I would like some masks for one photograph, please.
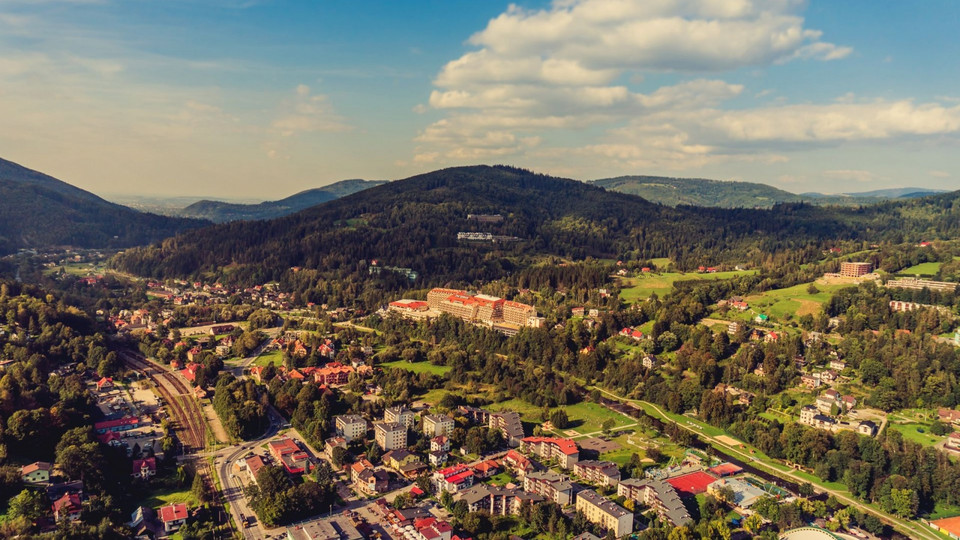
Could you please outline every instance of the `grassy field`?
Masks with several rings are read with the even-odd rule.
[[[741,314],[736,318],[753,318],[755,313],[762,313],[779,320],[783,320],[808,314],[815,315],[819,312],[824,304],[828,302],[836,291],[851,285],[842,284],[814,284],[819,292],[811,294],[807,290],[810,284],[806,283],[787,288],[768,291],[757,295],[753,295],[745,298],[751,309]]]
[[[628,303],[633,303],[650,297],[654,292],[660,297],[670,292],[676,282],[690,280],[717,280],[730,279],[737,276],[756,273],[749,269],[748,271],[734,271],[710,273],[665,273],[647,274],[629,278],[619,278],[621,286],[621,299]]]
[[[266,367],[272,363],[274,366],[279,368],[283,363],[283,354],[281,350],[274,350],[261,355],[254,360],[254,365]]]
[[[888,425],[888,429],[899,431],[905,440],[909,440],[925,446],[932,446],[945,438],[930,433],[929,426],[915,423],[908,423],[906,424],[892,424]],[[923,430],[923,432],[918,431],[918,428]]]
[[[583,435],[601,431],[603,422],[608,419],[613,419],[615,423],[614,429],[633,423],[633,419],[592,402],[582,402],[574,405],[559,407],[565,410],[571,425],[563,430],[556,430],[560,432],[571,430]],[[489,405],[490,410],[516,411],[520,414],[523,421],[537,424],[541,423],[541,413],[542,409],[518,399],[514,399]],[[553,408],[550,413],[559,408]]]
[[[155,492],[151,496],[140,503],[140,505],[150,508],[155,508],[176,503],[185,503],[190,507],[194,507],[198,506],[198,502],[192,492],[190,486],[182,489],[166,489]]]
[[[58,274],[61,267],[67,275],[79,276],[82,277],[104,273],[106,266],[102,263],[93,263],[85,262],[83,263],[71,263],[48,268],[42,272],[46,275]]]
[[[393,362],[381,364],[381,367],[386,368],[391,368],[402,369],[413,372],[418,374],[423,373],[427,373],[442,376],[453,368],[446,366],[440,366],[434,365],[428,362],[420,362],[412,363],[401,360]]]
[[[926,262],[928,263],[923,263],[900,270],[897,274],[901,274],[911,276],[917,275],[926,276],[932,276],[938,273],[942,263],[938,262]]]

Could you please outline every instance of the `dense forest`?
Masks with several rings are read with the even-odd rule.
[[[190,228],[198,228],[210,222],[201,220],[169,217],[143,213],[104,200],[92,194],[40,173],[0,159],[0,255],[12,252],[17,249],[68,245],[90,248],[121,248],[153,242]]]
[[[236,222],[182,234],[156,245],[127,251],[113,261],[117,268],[140,275],[160,277],[211,275],[232,282],[249,283],[288,279],[293,280],[363,282],[371,262],[416,270],[422,285],[495,280],[525,267],[546,254],[581,260],[588,257],[642,260],[652,257],[670,257],[681,270],[708,264],[762,262],[772,253],[799,252],[843,239],[879,242],[947,236],[960,231],[960,211],[955,194],[855,209],[823,208],[800,203],[780,205],[771,210],[669,208],[629,195],[610,192],[581,182],[550,177],[523,170],[499,166],[446,169],[375,187],[283,218],[262,222]],[[459,231],[482,231],[519,240],[486,244],[457,242]],[[480,223],[466,219],[470,214],[499,213],[505,217],[501,223]],[[396,274],[386,287],[410,287],[405,277]],[[298,278],[289,278],[293,266],[299,270]],[[804,263],[820,252],[813,250]]]

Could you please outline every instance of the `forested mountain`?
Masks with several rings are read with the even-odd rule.
[[[205,225],[204,221],[146,214],[106,201],[95,195],[49,176],[0,158],[0,254],[11,252],[17,248],[62,245],[91,248],[106,247],[124,247],[152,242],[184,230]]]
[[[847,206],[870,205],[891,200],[916,198],[939,194],[945,191],[922,188],[898,188],[836,194],[828,194],[813,192],[794,194],[765,184],[748,182],[715,180],[695,178],[679,178],[648,176],[626,176],[596,180],[589,182],[608,190],[637,195],[653,202],[671,206],[683,205],[728,208],[769,208],[779,203],[808,202],[818,205],[831,206]]]
[[[218,223],[240,220],[260,220],[278,218],[332,200],[383,184],[386,181],[373,181],[354,179],[341,181],[321,188],[306,190],[277,201],[267,201],[256,204],[239,204],[206,200],[198,201],[181,210],[176,214],[184,217],[205,219]]]
[[[596,180],[590,183],[608,190],[640,196],[650,201],[672,206],[684,205],[729,208],[768,208],[780,202],[799,202],[804,199],[798,195],[763,184],[747,182],[723,181],[694,178],[677,178],[650,176],[626,176],[613,178]]]
[[[236,283],[278,279],[294,267],[316,270],[327,278],[366,274],[368,261],[376,259],[383,265],[412,268],[424,283],[494,279],[515,271],[539,256],[550,255],[579,259],[587,257],[638,259],[669,256],[682,269],[701,265],[765,260],[773,254],[807,249],[811,255],[838,239],[901,240],[945,236],[960,231],[960,209],[953,206],[956,194],[861,209],[825,208],[800,203],[778,206],[772,210],[671,207],[656,205],[636,196],[607,191],[578,181],[550,177],[515,168],[478,166],[446,169],[383,185],[285,217],[269,221],[228,223],[180,235],[153,246],[128,251],[113,262],[118,268],[139,274],[165,277],[211,274]],[[456,239],[460,231],[478,231],[519,240],[496,242],[467,242]],[[467,219],[468,214],[502,214],[502,223],[483,223]]]

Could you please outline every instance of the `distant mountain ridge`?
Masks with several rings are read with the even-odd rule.
[[[606,190],[596,185],[505,166],[474,166],[445,169],[387,183],[274,220],[224,223],[149,246],[128,250],[113,261],[118,268],[135,274],[162,278],[212,275],[238,283],[291,279],[367,280],[367,261],[377,259],[385,265],[414,269],[426,283],[441,284],[499,279],[542,257],[630,259],[669,257],[682,269],[704,264],[739,264],[784,249],[811,248],[817,250],[840,239],[879,241],[947,237],[960,233],[960,211],[952,208],[960,192],[855,209],[788,202],[775,210],[660,206],[637,196]],[[468,214],[502,214],[503,221],[481,224],[467,219]],[[508,241],[463,240],[459,232],[482,232]]]
[[[371,181],[359,179],[342,180],[324,187],[303,191],[277,201],[266,201],[255,204],[241,204],[207,200],[198,201],[175,213],[183,217],[205,219],[218,223],[243,220],[265,220],[284,216],[320,204],[386,183],[386,181]]]
[[[686,205],[705,207],[736,208],[769,208],[776,204],[807,201],[819,205],[852,206],[874,204],[890,200],[915,198],[939,194],[947,191],[912,187],[834,194],[811,192],[796,194],[761,183],[738,181],[726,181],[697,178],[679,178],[639,175],[595,180],[588,182],[608,190],[640,196],[652,202],[672,206]]]
[[[0,158],[0,255],[20,249],[66,245],[85,248],[120,248],[147,243],[210,223],[206,221],[169,217],[143,213],[105,200],[96,195],[44,174]]]
[[[707,207],[738,208],[766,208],[782,202],[799,202],[804,199],[797,195],[765,184],[737,181],[725,181],[696,178],[678,178],[651,176],[624,176],[614,178],[595,180],[590,183],[608,190],[640,196],[650,201],[671,206],[685,205]]]

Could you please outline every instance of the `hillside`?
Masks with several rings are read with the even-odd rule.
[[[677,178],[646,176],[627,176],[592,181],[591,183],[608,190],[640,196],[650,201],[670,206],[686,205],[708,207],[737,208],[768,208],[780,202],[797,202],[804,200],[798,195],[763,184],[746,182],[724,181],[694,178]]]
[[[95,195],[49,176],[0,158],[0,255],[17,249],[63,245],[88,248],[126,247],[152,242],[188,229],[200,227],[208,222],[146,214],[106,201]]]
[[[735,181],[724,181],[696,178],[678,178],[647,176],[627,176],[590,181],[590,183],[608,190],[640,196],[650,201],[670,206],[688,205],[693,206],[729,208],[769,208],[779,203],[792,203],[804,201],[823,206],[848,206],[871,205],[891,200],[911,199],[938,194],[945,191],[920,188],[896,188],[852,193],[828,194],[813,192],[795,194],[765,184]]]
[[[219,223],[241,220],[262,220],[280,217],[323,203],[383,184],[386,181],[372,181],[353,179],[341,181],[321,188],[306,190],[277,201],[267,201],[256,204],[238,204],[206,200],[198,201],[175,213],[183,217],[204,219]]]
[[[707,263],[761,261],[778,251],[807,248],[818,250],[838,239],[932,238],[958,232],[960,221],[945,214],[943,196],[893,204],[887,208],[848,209],[797,204],[781,205],[772,210],[671,207],[653,204],[636,196],[607,191],[579,181],[549,177],[514,168],[477,166],[447,169],[385,184],[283,218],[267,221],[229,223],[186,233],[157,245],[128,251],[113,262],[121,269],[143,275],[165,277],[207,274],[240,283],[282,278],[295,266],[315,270],[332,279],[365,274],[366,262],[376,258],[384,265],[413,268],[426,283],[499,278],[547,254],[581,260],[586,257],[639,259],[668,256],[684,269]],[[520,239],[504,243],[466,243],[456,240],[460,231],[481,231]],[[503,223],[485,224],[467,220],[469,214],[498,213],[505,217]],[[908,210],[895,204],[914,204]]]

